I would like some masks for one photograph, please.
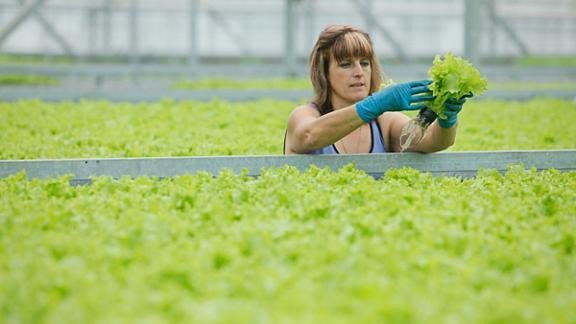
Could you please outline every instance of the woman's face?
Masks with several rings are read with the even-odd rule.
[[[351,58],[345,59],[339,62],[331,56],[328,74],[328,79],[331,89],[331,100],[334,110],[354,104],[358,101],[368,96],[371,88],[371,66],[369,58]]]

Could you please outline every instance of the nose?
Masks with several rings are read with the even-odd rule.
[[[355,61],[353,67],[353,75],[356,76],[361,76],[363,73],[364,72],[361,63],[360,65],[360,61]]]

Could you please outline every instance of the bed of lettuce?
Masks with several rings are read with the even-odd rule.
[[[0,102],[0,159],[78,158],[85,157],[197,156],[202,155],[252,155],[281,154],[287,117],[298,102],[272,100],[262,100],[247,102],[230,102],[219,100],[204,102],[163,100],[158,102],[137,104],[99,101],[66,102],[58,103],[32,100],[15,102]],[[532,149],[576,149],[576,144],[576,103],[572,101],[542,98],[525,101],[505,101],[477,100],[473,97],[466,104],[459,117],[459,129],[455,145],[449,150],[458,151]]]
[[[215,177],[203,173],[161,180],[147,177],[115,180],[107,177],[94,177],[92,185],[72,187],[66,178],[27,181],[22,173],[0,180],[0,318],[7,323],[104,323],[108,322],[189,323],[327,323],[370,322],[403,323],[439,322],[486,323],[570,323],[576,306],[576,172],[524,170],[521,166],[511,167],[505,175],[484,169],[476,178],[464,180],[451,177],[435,177],[410,169],[390,170],[378,181],[351,166],[338,170],[312,168],[304,173],[290,167],[265,170],[259,179],[225,172]]]
[[[381,322],[570,323],[576,303],[576,172],[538,171],[512,166],[504,176],[492,170],[482,170],[476,178],[433,177],[410,169],[389,170],[379,181],[350,166],[337,170],[312,168],[303,173],[290,167],[265,170],[259,179],[225,172],[215,177],[203,173],[167,179],[96,177],[90,186],[70,186],[68,177],[28,181],[23,173],[0,180],[0,318],[7,323],[149,322],[256,323]],[[232,103],[218,100],[203,102],[165,100],[146,104],[135,104],[92,101],[53,103],[29,100],[0,104],[0,159],[271,154],[280,154],[286,118],[298,103],[272,100]],[[470,100],[461,114],[458,138],[452,150],[575,149],[576,102],[544,98],[521,102]]]

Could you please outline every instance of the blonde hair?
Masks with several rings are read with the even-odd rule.
[[[315,45],[310,55],[310,76],[314,91],[314,97],[313,101],[319,108],[321,114],[323,115],[333,110],[330,99],[331,89],[327,77],[331,57],[340,62],[349,58],[365,58],[369,59],[372,69],[369,94],[371,94],[379,89],[383,79],[383,75],[377,58],[374,52],[372,42],[368,34],[360,29],[349,25],[331,25],[321,32]]]

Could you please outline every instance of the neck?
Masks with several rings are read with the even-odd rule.
[[[356,103],[356,102],[349,101],[345,100],[332,98],[331,101],[333,110],[338,110],[352,105]]]
[[[339,96],[338,96],[333,93],[332,92],[330,99],[331,104],[333,110],[338,110],[355,104],[359,101],[365,98],[346,98]]]

